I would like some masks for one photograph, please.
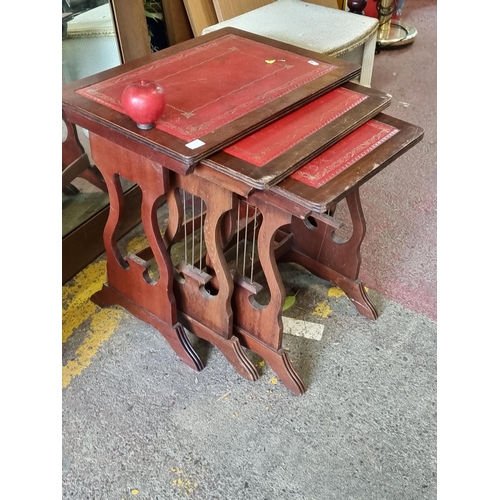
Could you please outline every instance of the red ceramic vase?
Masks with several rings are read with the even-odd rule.
[[[124,90],[121,97],[121,102],[124,109],[127,114],[136,124],[138,128],[145,130],[153,128],[155,123],[161,116],[164,110],[166,102],[164,90],[162,86],[152,81],[143,80],[129,84]]]

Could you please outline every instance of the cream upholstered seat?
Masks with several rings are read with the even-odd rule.
[[[225,27],[233,27],[324,54],[333,57],[337,57],[361,65],[361,73],[356,82],[369,87],[371,83],[376,44],[378,25],[378,20],[373,18],[336,9],[308,3],[301,0],[279,0],[206,28],[201,33],[206,34]]]

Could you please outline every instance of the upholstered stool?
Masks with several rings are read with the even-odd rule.
[[[67,35],[62,41],[63,83],[68,83],[122,64],[110,4],[105,4],[78,15],[67,23]]]
[[[370,87],[374,60],[378,25],[378,20],[373,18],[304,2],[300,0],[278,0],[270,4],[256,9],[204,29],[202,33],[206,34],[224,27],[233,27],[320,53],[333,57],[338,57],[358,64],[362,67],[360,78],[353,81]]]

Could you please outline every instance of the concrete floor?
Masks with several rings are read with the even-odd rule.
[[[394,99],[387,113],[424,127],[424,140],[361,189],[368,229],[363,247],[361,275],[381,316],[374,322],[363,318],[339,290],[292,265],[280,266],[286,290],[300,289],[296,304],[284,314],[324,326],[320,340],[284,335],[284,344],[309,390],[302,396],[294,396],[257,357],[252,357],[261,376],[254,384],[241,378],[216,349],[193,337],[194,347],[206,363],[206,368],[197,374],[182,364],[158,332],[118,307],[100,309],[88,299],[106,281],[102,256],[63,287],[62,497],[66,499],[194,499],[417,500],[436,499],[436,1],[424,0],[405,4],[404,19],[420,31],[414,44],[398,50],[386,50],[376,56],[372,87],[391,93]],[[142,244],[139,227],[119,243],[129,251]]]

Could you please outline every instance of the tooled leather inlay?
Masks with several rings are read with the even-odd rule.
[[[334,70],[337,66],[319,61],[313,61],[303,56],[229,33],[219,38],[77,91],[82,95],[120,112],[124,113],[120,100],[123,90],[129,83],[142,80],[152,80],[162,85],[165,91],[167,104],[163,116],[156,122],[156,127],[176,137],[189,141],[201,137],[286,94],[297,88]]]
[[[338,88],[332,91],[245,138],[224,150],[227,153],[260,167],[268,163],[315,132],[334,120],[366,99],[368,96],[343,88]]]
[[[314,188],[319,188],[362,158],[393,136],[399,132],[399,129],[373,119],[360,127],[298,170],[291,175],[292,178]]]

